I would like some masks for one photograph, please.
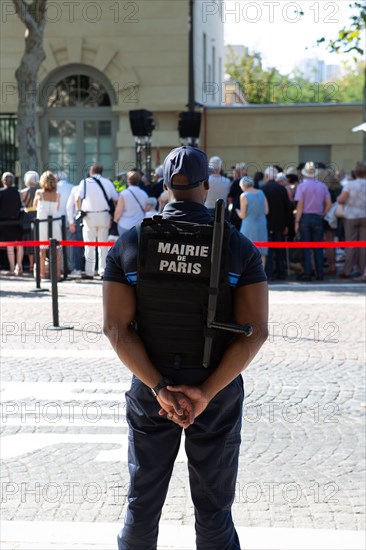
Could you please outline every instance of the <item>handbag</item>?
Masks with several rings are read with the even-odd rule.
[[[87,214],[87,212],[80,210],[79,210],[75,217],[75,220],[78,221],[83,219]]]
[[[117,223],[113,221],[110,228],[109,232],[109,236],[110,235],[114,237],[118,237],[119,236],[118,229],[118,225]]]
[[[335,211],[335,216],[338,218],[344,218],[345,216],[344,209],[344,205],[339,203],[338,203],[337,207]]]
[[[331,207],[330,209],[324,217],[324,219],[329,225],[332,229],[337,229],[338,223],[338,217],[336,214],[336,212],[338,208],[338,206],[343,206],[336,202],[334,202]]]
[[[23,234],[30,232],[32,227],[32,217],[29,213],[24,210],[21,210],[18,219],[21,230]]]
[[[303,249],[299,248],[291,248],[289,251],[289,256],[290,262],[291,264],[302,263],[303,261]],[[300,233],[298,233],[293,237],[293,242],[301,242],[301,237]]]

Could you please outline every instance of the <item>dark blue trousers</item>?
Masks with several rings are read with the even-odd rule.
[[[72,269],[78,270],[80,271],[84,269],[84,251],[83,247],[74,246],[76,247],[72,247],[72,254],[71,265]],[[83,240],[82,231],[79,220],[75,220],[75,232],[72,236],[72,240],[81,241]]]
[[[312,242],[323,241],[324,230],[323,225],[323,220],[322,216],[315,214],[303,214],[300,223],[300,233],[302,241],[307,242]],[[324,275],[323,249],[317,248],[313,250],[315,260],[315,264],[317,275],[321,277]],[[308,275],[312,275],[312,261],[311,259],[312,249],[304,249],[304,274]]]
[[[277,277],[281,279],[285,279],[287,275],[287,269],[286,250],[282,248],[269,248],[268,253],[265,270],[266,274],[268,278]],[[285,238],[282,230],[270,230],[268,237],[269,242],[284,242]]]
[[[242,407],[244,394],[241,375],[239,376],[213,399],[207,408],[185,432],[190,486],[195,512],[196,546],[198,550],[240,550],[240,544],[232,520],[231,509],[235,494],[241,436]],[[129,427],[129,447],[128,456],[130,476],[130,487],[128,497],[128,506],[124,527],[118,537],[118,550],[157,550],[158,526],[174,464],[180,445],[182,429],[172,422],[158,415],[159,405],[147,387],[134,376],[131,388],[126,394],[127,416]]]

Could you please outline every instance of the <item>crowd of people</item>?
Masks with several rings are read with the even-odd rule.
[[[213,214],[217,198],[225,199],[227,220],[260,248],[263,264],[269,281],[282,280],[294,277],[302,281],[323,280],[325,275],[330,275],[366,281],[366,248],[348,248],[342,251],[342,241],[366,241],[366,165],[359,162],[350,174],[329,169],[323,164],[310,161],[285,170],[279,165],[268,166],[263,172],[249,173],[246,162],[239,162],[228,171],[223,170],[224,163],[218,155],[210,158],[209,189],[205,206]],[[61,171],[54,174],[48,170],[40,176],[36,171],[28,171],[24,176],[24,187],[18,192],[13,174],[6,172],[2,175],[0,195],[0,241],[18,242],[34,240],[33,219],[39,219],[39,240],[47,241],[51,230],[53,238],[61,241],[61,215],[66,219],[66,239],[89,242],[114,240],[147,217],[151,217],[161,212],[167,203],[167,192],[164,188],[162,166],[156,167],[151,182],[137,169],[117,174],[114,181],[103,177],[103,168],[98,162],[90,167],[89,176],[76,185],[67,181],[67,175]],[[67,263],[71,275],[86,279],[103,278],[107,248],[99,246],[97,256],[95,246],[68,247]],[[21,276],[25,270],[34,273],[34,247],[7,246],[7,275]],[[271,248],[262,243],[294,241],[339,241],[339,248],[309,248],[301,249]],[[41,246],[41,278],[48,278],[48,247]],[[65,263],[59,250],[57,265],[58,279],[65,271]],[[344,269],[337,273],[337,253],[344,255]],[[53,219],[52,230],[46,221],[50,215]]]
[[[289,241],[316,242],[332,242],[339,241],[340,260],[345,260],[344,269],[337,273],[336,256],[337,248],[322,248],[288,249],[277,246],[273,248],[258,244],[261,252],[263,264],[269,281],[287,279],[291,276],[301,281],[324,280],[325,275],[337,275],[342,278],[366,281],[366,247],[342,249],[342,241],[366,241],[366,165],[359,161],[349,175],[339,171],[330,170],[324,164],[311,161],[284,170],[281,166],[268,166],[263,172],[256,172],[250,176],[245,162],[238,162],[232,169],[233,174],[231,186],[229,188],[227,174],[223,172],[221,159],[215,156],[210,160],[213,172],[209,180],[212,196],[224,198],[227,204],[227,217],[234,226],[255,243],[277,243]],[[206,206],[212,209],[212,204],[207,201]]]
[[[152,184],[148,182],[138,170],[118,174],[115,181],[103,177],[103,167],[95,162],[91,167],[88,176],[77,185],[68,182],[66,173],[62,171],[54,173],[47,171],[40,175],[35,171],[28,171],[24,176],[24,188],[18,191],[13,173],[5,172],[2,176],[2,188],[0,192],[0,241],[9,242],[35,241],[34,220],[39,219],[39,241],[47,241],[51,235],[58,241],[62,239],[89,242],[101,242],[114,241],[123,233],[140,222],[145,217],[151,217],[159,212],[158,198],[163,190],[160,169],[156,169]],[[104,246],[98,247],[98,258],[94,246],[68,246],[67,263],[69,274],[86,279],[103,278],[106,256],[108,248]],[[21,276],[23,271],[34,272],[34,246],[15,246],[8,245],[7,249],[7,275]],[[42,245],[40,249],[40,278],[49,278],[49,267],[48,246]],[[61,274],[65,272],[65,262],[58,248],[57,267],[57,278],[61,280]],[[61,216],[65,217],[66,235],[61,234]],[[1,263],[5,265],[4,257]]]

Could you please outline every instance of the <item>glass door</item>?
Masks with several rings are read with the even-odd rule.
[[[104,167],[103,176],[114,178],[114,165],[117,161],[115,141],[118,117],[112,110],[112,104],[116,103],[115,92],[108,79],[103,74],[91,67],[72,64],[57,71],[57,81],[54,75],[50,75],[43,84],[40,103],[43,111],[41,117],[42,145],[42,159],[44,163],[44,169],[50,169],[55,172],[62,170],[68,175],[69,181],[76,184],[88,173],[90,165],[94,162],[100,163]]]
[[[56,172],[64,167],[74,166],[77,159],[77,126],[75,120],[67,120],[63,121],[59,120],[49,120],[48,125],[48,161],[49,169]]]
[[[72,116],[63,119],[57,115],[44,121],[43,128],[43,156],[45,163],[45,168],[54,172],[63,171],[67,174],[68,180],[77,185],[88,173],[91,164],[96,161],[103,166],[103,177],[114,178],[116,157],[115,152],[115,120],[111,117],[102,116],[93,118],[88,110],[88,117]]]
[[[112,143],[112,126],[111,121],[105,120],[83,120],[83,139],[84,149],[83,154],[84,164],[90,166],[94,161],[99,163],[104,167],[103,176],[113,178],[114,176],[114,160],[112,152],[113,148]]]

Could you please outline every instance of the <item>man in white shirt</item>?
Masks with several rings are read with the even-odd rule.
[[[70,240],[81,241],[83,240],[82,233],[82,228],[80,224],[80,220],[75,219],[77,214],[76,201],[79,190],[78,186],[73,186],[66,207],[67,222],[68,224],[70,235]],[[84,268],[84,248],[79,246],[69,247],[71,251],[71,261],[69,265],[70,267],[72,276],[81,276],[81,273]]]
[[[66,240],[71,240],[71,234],[69,230],[69,224],[67,215],[66,206],[72,190],[74,186],[68,182],[66,173],[61,171],[56,173],[57,187],[57,192],[59,193],[60,197],[59,216],[65,216],[66,220]],[[68,265],[70,268],[72,261],[72,251],[71,247],[68,247]],[[65,276],[65,268],[63,263],[63,272]]]
[[[59,212],[60,216],[66,216],[66,223],[68,227],[67,213],[66,208],[67,202],[74,186],[67,181],[67,176],[64,172],[60,171],[56,173],[57,185],[57,191],[60,195],[60,201]]]
[[[94,163],[91,167],[89,173],[89,177],[81,181],[77,195],[76,204],[78,210],[87,214],[83,218],[83,240],[87,242],[94,242],[92,241],[105,242],[108,240],[108,234],[111,223],[111,218],[109,205],[107,201],[111,199],[116,203],[118,200],[118,194],[113,184],[109,179],[102,177],[103,168],[99,163]],[[93,279],[95,267],[95,246],[85,246],[85,272],[84,279]],[[107,253],[108,251],[106,246],[99,247],[98,260],[98,274],[103,278]]]
[[[222,160],[219,156],[215,156],[210,158],[209,163],[211,174],[209,177],[209,188],[205,204],[206,208],[208,208],[211,213],[214,214],[215,208],[216,200],[220,198],[224,199],[226,206],[227,204],[227,199],[231,186],[231,180],[221,175],[222,164]]]

